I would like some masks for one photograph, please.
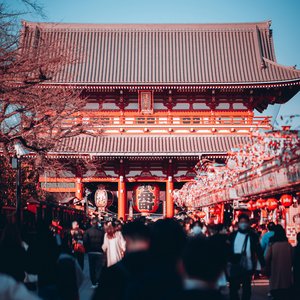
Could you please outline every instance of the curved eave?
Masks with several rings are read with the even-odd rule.
[[[54,82],[48,83],[43,83],[38,86],[45,88],[51,88],[66,87],[72,89],[102,90],[111,89],[184,89],[200,90],[211,89],[260,89],[280,87],[295,86],[300,86],[300,77],[295,79],[281,81],[261,82],[234,83],[163,83],[165,84],[157,83],[113,83],[115,84],[107,83],[71,83],[73,82],[63,83]]]

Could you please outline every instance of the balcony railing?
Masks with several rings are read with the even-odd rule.
[[[171,127],[208,127],[212,126],[219,127],[255,127],[270,128],[270,117],[253,116],[253,114],[248,112],[195,112],[191,113],[183,112],[175,112],[171,114],[160,112],[149,115],[143,115],[136,112],[129,112],[122,114],[118,112],[104,111],[100,112],[82,112],[75,116],[66,120],[64,124],[67,127],[77,124],[82,124],[87,129],[129,127]]]

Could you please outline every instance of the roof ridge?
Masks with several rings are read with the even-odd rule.
[[[81,29],[112,29],[110,30],[117,29],[121,30],[128,29],[128,30],[133,29],[143,30],[150,29],[159,29],[164,30],[168,29],[172,30],[177,29],[200,29],[204,30],[223,29],[230,29],[234,28],[239,29],[255,29],[256,25],[260,28],[270,28],[271,21],[250,22],[232,23],[71,23],[49,22],[35,22],[23,20],[22,23],[23,26],[31,27],[35,27],[37,26],[42,28]]]

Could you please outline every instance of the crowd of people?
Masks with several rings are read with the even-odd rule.
[[[165,219],[154,222],[144,218],[140,218],[133,221],[114,220],[101,222],[96,218],[91,219],[89,228],[82,228],[75,220],[69,230],[61,227],[57,219],[50,224],[39,224],[34,238],[29,241],[24,232],[14,224],[7,224],[2,233],[0,244],[0,299],[61,299],[79,299],[79,289],[84,280],[83,269],[88,267],[93,294],[92,300],[143,299],[208,299],[226,299],[225,290],[229,282],[229,299],[234,300],[251,300],[252,279],[256,276],[266,276],[270,279],[269,294],[274,300],[298,299],[300,294],[300,235],[298,235],[298,245],[294,248],[288,243],[284,228],[271,222],[265,229],[262,225],[259,232],[253,229],[247,214],[241,214],[235,227],[227,229],[221,224],[207,226],[198,220],[187,219],[185,220]],[[87,255],[88,266],[84,264]]]

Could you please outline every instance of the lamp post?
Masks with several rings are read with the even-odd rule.
[[[15,210],[16,217],[16,221],[19,226],[21,225],[22,205],[21,196],[22,178],[21,163],[21,159],[24,154],[26,154],[26,150],[24,149],[20,143],[17,143],[14,145],[16,154],[14,158],[12,160],[12,165],[13,169],[16,169],[16,212]]]
[[[16,220],[17,224],[20,225],[21,223],[21,212],[22,208],[21,197],[21,178],[22,174],[21,169],[21,157],[20,155],[16,155],[16,156],[12,158],[12,168],[16,170],[16,212],[15,210]]]

